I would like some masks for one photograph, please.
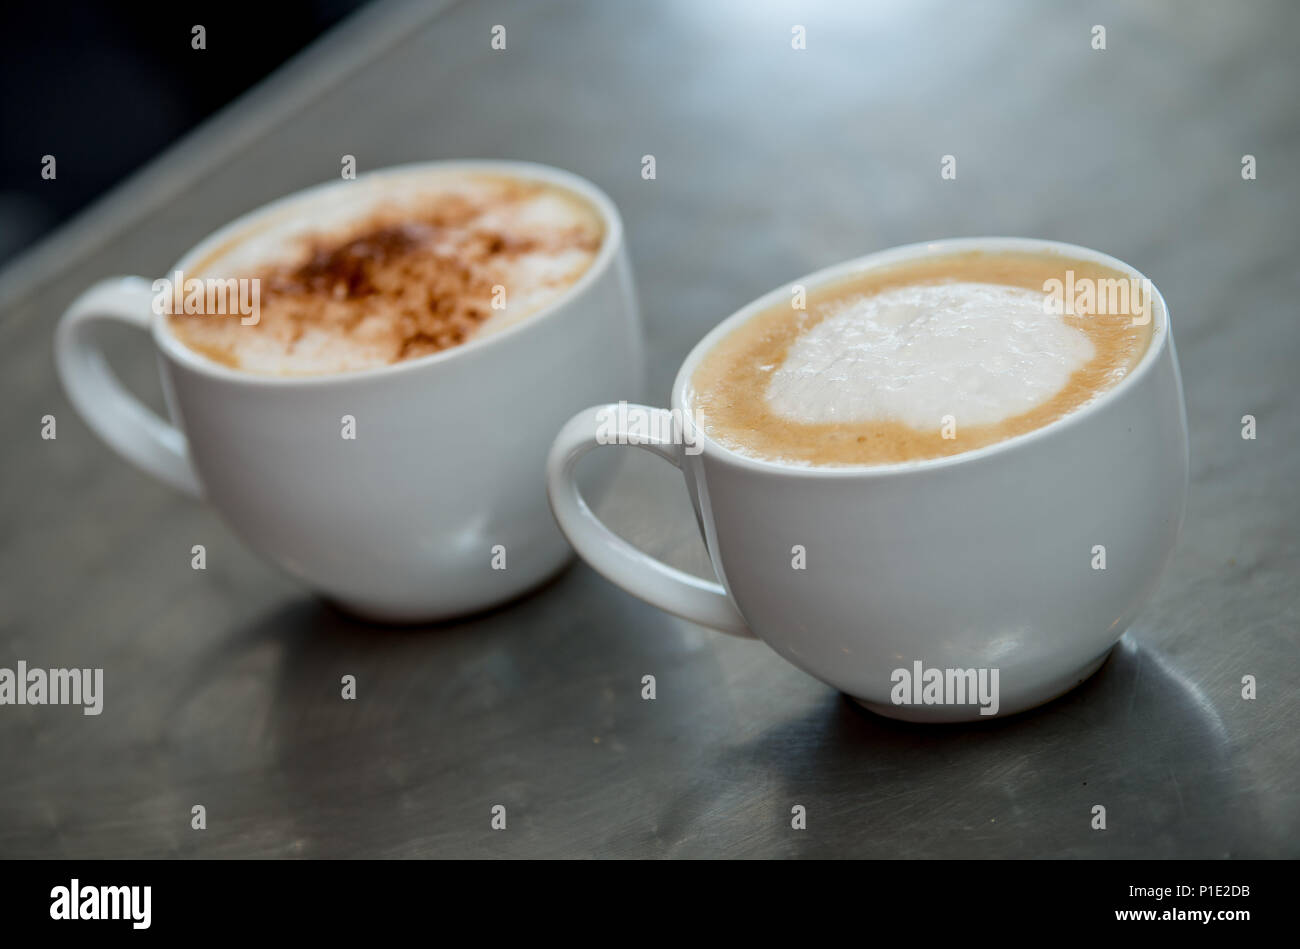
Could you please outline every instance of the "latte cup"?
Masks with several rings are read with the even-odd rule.
[[[395,622],[438,620],[486,608],[519,595],[557,572],[573,553],[553,523],[544,493],[544,462],[553,433],[576,409],[640,385],[644,372],[640,326],[620,216],[610,199],[590,182],[563,171],[526,162],[434,162],[377,171],[361,178],[439,171],[493,174],[558,186],[585,198],[603,219],[604,239],[591,265],[560,298],[505,329],[428,356],[375,368],[313,376],[272,376],[229,369],[188,349],[153,309],[153,282],[136,276],[104,280],[84,292],[63,315],[56,336],[56,365],[69,399],[91,428],[123,457],[170,486],[211,504],[249,546],[346,610],[367,618]],[[100,322],[122,322],[148,333],[156,351],[169,418],[164,420],[123,388],[108,366],[91,330]],[[328,184],[286,197],[238,219],[201,242],[168,271],[188,272],[212,253],[289,214],[309,223],[335,189],[354,187],[362,178]],[[594,473],[592,489],[601,492],[613,473],[608,468]],[[354,438],[344,438],[345,416],[352,419]]]
[[[580,556],[612,582],[660,609],[706,627],[760,639],[788,661],[884,716],[922,722],[968,721],[1023,711],[1063,694],[1095,672],[1154,591],[1180,531],[1188,480],[1188,438],[1183,394],[1166,303],[1151,286],[1151,338],[1145,353],[1125,379],[1055,422],[991,445],[939,458],[870,466],[807,466],[757,459],[726,448],[689,421],[688,389],[697,365],[725,336],[757,314],[790,299],[787,285],[746,306],[715,328],[691,352],[676,375],[670,410],[623,404],[587,408],[560,429],[548,459],[548,492],[555,517]],[[579,460],[598,445],[635,444],[681,469],[717,580],[688,575],[633,547],[597,520],[574,479]],[[1143,280],[1142,274],[1114,258],[1077,246],[1031,239],[987,238],[951,240],[896,248],[841,264],[795,281],[810,290],[857,274],[930,256],[974,251],[1048,253],[1098,263]]]

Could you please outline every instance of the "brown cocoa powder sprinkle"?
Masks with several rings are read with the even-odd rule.
[[[543,187],[511,183],[486,199],[470,200],[458,195],[440,195],[431,201],[387,205],[341,229],[298,237],[299,251],[292,261],[259,271],[261,322],[237,328],[241,336],[250,332],[282,343],[290,354],[311,328],[345,336],[358,332],[365,346],[386,349],[392,362],[427,355],[464,343],[493,315],[494,287],[507,284],[515,258],[528,254],[559,255],[569,251],[597,254],[604,239],[603,230],[580,226],[514,233],[490,219],[490,212],[533,198]],[[234,345],[233,332],[223,333],[218,324],[236,321],[194,314],[172,316],[173,325],[193,326],[188,344],[216,358]]]
[[[297,266],[271,271],[263,277],[264,307],[275,307],[278,300],[292,300],[296,305],[286,311],[296,323],[310,323],[320,318],[313,299],[345,304],[352,312],[346,323],[355,326],[365,316],[365,299],[381,295],[397,305],[397,359],[424,355],[464,343],[493,312],[490,305],[496,280],[491,266],[502,260],[541,249],[552,253],[573,248],[596,252],[600,239],[579,231],[558,233],[548,240],[447,225],[440,219],[381,223],[340,243],[318,241],[311,246],[306,260]]]
[[[337,298],[339,294],[336,288],[345,287],[343,298],[352,299],[377,292],[371,277],[372,270],[413,251],[430,237],[430,228],[414,221],[376,229],[333,247],[317,246],[307,261],[289,273],[271,275],[272,292],[295,293],[329,293]]]

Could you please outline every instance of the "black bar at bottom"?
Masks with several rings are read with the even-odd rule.
[[[1013,932],[1046,923],[1062,927],[1062,932],[1109,930],[1188,932],[1196,928],[1228,937],[1258,923],[1277,925],[1288,919],[1294,865],[1279,861],[1086,862],[1004,861],[722,863],[342,861],[0,861],[0,926],[7,937],[30,931],[95,938],[149,933],[213,936],[281,933],[330,939],[404,923],[433,927],[427,934],[461,939],[513,927],[543,935],[653,931],[678,920],[732,933],[783,918],[816,934],[843,923],[866,938],[887,922],[892,929],[910,919],[918,934]]]

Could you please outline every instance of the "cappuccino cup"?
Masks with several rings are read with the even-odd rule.
[[[185,254],[164,279],[113,278],[94,285],[69,306],[56,332],[56,364],[69,399],[93,430],[123,457],[175,489],[209,502],[248,545],[348,612],[383,622],[431,621],[473,612],[515,597],[556,573],[572,556],[546,505],[543,467],[553,432],[578,408],[640,385],[644,374],[641,333],[620,216],[607,195],[577,175],[532,163],[468,161],[414,164],[329,183],[280,199],[227,225]],[[158,358],[168,418],[161,418],[122,387],[94,339],[93,325],[113,321],[148,332]],[[613,470],[594,471],[591,490],[603,492]]]
[[[981,237],[898,247],[828,268],[775,290],[724,320],[691,351],[676,377],[669,410],[625,403],[588,407],[560,429],[547,462],[548,493],[556,519],[579,555],[616,585],[675,616],[725,632],[760,639],[790,662],[883,716],[922,722],[968,721],[1027,710],[1067,692],[1096,671],[1157,586],[1181,527],[1188,477],[1188,437],[1182,388],[1166,303],[1148,279],[1124,262],[1083,247],[1032,239]],[[716,579],[687,575],[635,548],[597,519],[575,480],[579,460],[598,446],[613,444],[645,448],[681,469]]]

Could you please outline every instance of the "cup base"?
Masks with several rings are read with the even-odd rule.
[[[848,695],[855,703],[875,714],[897,720],[920,723],[952,723],[986,721],[996,718],[1003,718],[1038,707],[1064,695],[1085,681],[1101,668],[1115,648],[1113,644],[1099,657],[1072,673],[1062,676],[1034,689],[1018,693],[1011,697],[1003,695],[996,715],[982,715],[978,705],[951,706],[937,705],[899,705],[875,702]]]
[[[574,553],[566,548],[558,561],[547,564],[539,571],[518,574],[511,578],[513,583],[492,589],[474,591],[456,600],[441,600],[436,603],[415,603],[397,604],[341,598],[318,593],[320,597],[334,608],[356,620],[373,625],[396,626],[427,626],[462,621],[506,607],[531,595],[558,577],[572,562]]]

